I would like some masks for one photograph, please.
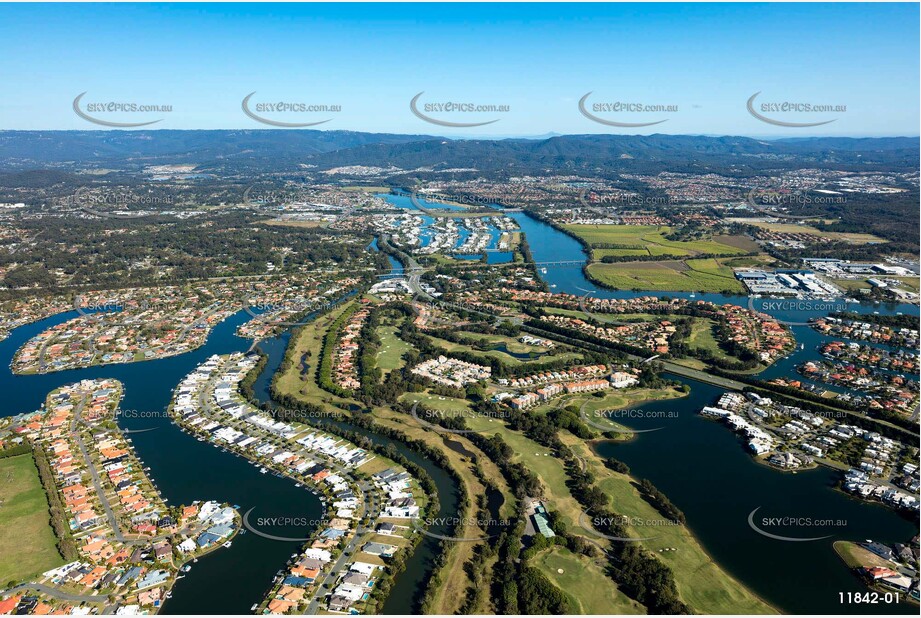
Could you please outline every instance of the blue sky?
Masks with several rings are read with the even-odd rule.
[[[809,135],[919,135],[919,6],[915,4],[339,4],[210,4],[0,5],[0,78],[7,92],[0,102],[0,129],[100,129],[73,113],[72,101],[84,91],[84,101],[171,105],[169,113],[97,114],[100,118],[129,121],[163,119],[149,128],[267,128],[241,112],[241,99],[255,90],[253,101],[340,105],[338,113],[263,113],[264,118],[300,122],[333,119],[319,128],[458,136],[542,135],[549,133],[663,133],[801,137]],[[478,128],[450,128],[427,123],[410,112],[410,99],[424,90],[420,103],[455,102],[509,106],[502,113],[427,113],[430,118],[462,122],[500,120]],[[836,121],[811,128],[779,126],[760,121],[746,111],[746,100],[760,90],[756,105],[787,102],[845,106],[845,111],[795,113],[759,107],[768,118],[791,122]],[[618,122],[668,121],[651,127],[621,128],[593,122],[580,113],[577,102],[590,91],[586,105],[597,117]],[[671,106],[672,111],[634,113],[593,106],[617,102]]]

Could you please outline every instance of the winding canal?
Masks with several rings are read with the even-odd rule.
[[[16,350],[28,339],[49,327],[75,317],[77,312],[68,312],[16,329],[0,346],[3,368],[0,372],[0,386],[5,394],[4,415],[11,415],[38,409],[48,392],[63,385],[84,379],[115,378],[124,384],[125,394],[120,406],[119,425],[124,429],[138,431],[129,435],[139,457],[150,469],[149,475],[169,504],[188,504],[195,500],[215,500],[241,506],[241,513],[253,509],[252,517],[299,517],[311,522],[322,517],[322,505],[312,493],[296,488],[292,481],[261,473],[244,459],[197,440],[180,430],[165,416],[173,389],[194,367],[211,355],[247,350],[250,342],[234,335],[235,328],[252,317],[242,310],[214,327],[203,347],[183,355],[131,364],[118,364],[38,375],[17,376],[10,373],[9,362]],[[299,547],[301,543],[273,541],[251,533],[237,535],[230,548],[222,548],[201,559],[173,588],[172,597],[164,605],[163,614],[244,614],[263,597],[276,572]],[[313,526],[304,526],[290,536],[307,537]]]
[[[444,469],[418,454],[387,438],[343,420],[317,419],[318,426],[328,426],[357,433],[370,440],[375,444],[385,448],[392,444],[410,461],[424,469],[435,483],[438,492],[439,512],[428,515],[434,520],[428,531],[435,534],[446,535],[452,533],[446,522],[458,515],[461,490],[457,483]],[[424,585],[435,563],[439,546],[439,539],[426,535],[408,559],[403,572],[398,575],[381,610],[382,614],[407,614],[418,613]],[[262,403],[272,403],[270,391],[271,379],[283,359],[291,333],[286,333],[260,343],[260,350],[267,355],[267,362],[262,372],[253,385],[254,396]]]
[[[805,613],[876,613],[879,606],[839,604],[839,593],[864,589],[836,557],[831,544],[835,539],[905,542],[918,531],[916,525],[886,508],[854,501],[833,488],[835,472],[820,469],[792,474],[778,473],[752,461],[730,430],[697,416],[698,409],[713,402],[720,390],[690,381],[691,395],[683,399],[651,404],[645,408],[677,413],[659,421],[664,429],[642,434],[628,443],[603,442],[597,445],[598,453],[624,460],[638,477],[650,478],[686,514],[689,526],[716,561],[781,611]],[[238,505],[254,517],[292,517],[308,520],[321,520],[323,508],[317,497],[288,480],[261,473],[247,461],[183,433],[165,417],[172,391],[181,379],[208,356],[248,350],[250,341],[233,335],[237,326],[252,317],[242,310],[215,327],[203,347],[185,354],[158,360],[36,375],[14,376],[8,367],[16,350],[31,337],[78,314],[70,312],[17,328],[0,345],[0,385],[6,398],[3,416],[36,410],[51,390],[82,379],[107,377],[120,380],[126,388],[122,408],[119,424],[126,430],[149,430],[128,435],[162,494],[172,505],[210,499]],[[262,598],[274,576],[301,543],[273,541],[251,533],[236,536],[231,547],[202,558],[176,585],[162,612],[168,614],[244,614]],[[780,542],[758,535],[747,523],[748,514],[760,506],[759,516],[794,516],[845,521],[813,537],[832,533],[832,538],[811,542]],[[397,579],[383,613],[408,613],[417,610],[422,586],[434,562],[438,541],[426,536]],[[580,243],[524,213],[508,213],[522,226],[536,262],[586,259]],[[653,293],[601,290],[585,278],[580,267],[555,267],[540,274],[555,291],[582,295],[592,289],[599,297],[628,297]],[[430,473],[439,490],[440,516],[453,516],[457,511],[459,488],[443,469],[402,447],[401,452]],[[791,374],[797,362],[818,357],[815,349],[825,338],[806,326],[792,327],[803,347],[764,372],[765,376]],[[253,388],[265,401],[271,377],[283,357],[289,334],[259,344],[270,360]],[[917,308],[909,305],[855,305],[853,311],[917,314]],[[742,305],[743,297],[699,293],[695,298]],[[803,321],[818,314],[768,311],[784,320]],[[341,424],[386,446],[388,440],[357,427]],[[311,524],[284,534],[304,538],[313,530]],[[657,419],[635,419],[635,429],[649,428]],[[885,612],[912,612],[911,606],[885,607]],[[683,293],[667,293],[671,296],[691,297]]]

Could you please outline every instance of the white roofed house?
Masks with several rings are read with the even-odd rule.
[[[349,571],[360,573],[366,575],[372,575],[377,567],[378,566],[373,564],[362,562],[357,561],[349,565]]]

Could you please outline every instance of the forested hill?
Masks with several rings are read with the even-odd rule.
[[[566,135],[544,139],[458,140],[422,135],[378,134],[346,131],[285,130],[142,130],[130,131],[0,131],[0,167],[9,171],[65,164],[120,167],[165,164],[196,164],[201,171],[228,172],[288,171],[313,165],[320,169],[352,165],[431,171],[467,169],[490,173],[604,172],[625,171],[647,172],[666,171],[754,173],[760,170],[814,166],[859,171],[907,171],[919,167],[919,143],[917,138],[801,138],[768,141],[749,138],[666,135],[635,136],[623,135]]]
[[[819,138],[775,141],[758,140],[744,137],[572,135],[539,140],[508,139],[504,140],[456,140],[436,139],[396,144],[369,144],[310,156],[307,160],[321,168],[355,165],[395,166],[407,170],[420,168],[449,169],[473,169],[484,172],[533,173],[561,172],[602,173],[617,171],[654,172],[665,171],[699,173],[708,169],[720,173],[803,167],[824,167],[857,171],[905,171],[918,168],[919,144],[917,138],[871,138],[867,139]]]

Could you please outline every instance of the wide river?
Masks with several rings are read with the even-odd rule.
[[[732,432],[697,415],[698,410],[719,395],[718,389],[689,381],[693,393],[685,399],[651,405],[650,409],[673,411],[675,417],[658,420],[664,429],[642,434],[630,443],[600,445],[598,451],[625,461],[638,476],[651,479],[687,516],[689,525],[711,555],[740,580],[782,611],[804,613],[874,613],[879,606],[839,605],[838,593],[863,589],[833,553],[831,542],[838,539],[904,542],[917,532],[917,526],[888,509],[855,501],[833,489],[834,474],[826,469],[786,475],[754,463]],[[243,459],[192,438],[175,427],[164,414],[173,390],[182,378],[208,356],[246,350],[250,342],[234,335],[235,328],[251,316],[242,310],[215,327],[204,346],[193,352],[160,360],[28,376],[13,376],[8,366],[17,348],[42,330],[76,316],[74,311],[16,329],[0,345],[0,388],[5,394],[4,416],[36,410],[50,390],[85,378],[114,377],[126,385],[122,409],[130,412],[118,418],[122,428],[138,432],[129,436],[161,493],[172,505],[212,499],[238,505],[243,513],[253,509],[250,520],[260,517],[296,517],[314,521],[323,515],[318,498],[289,480],[262,473]],[[278,542],[250,533],[236,536],[230,549],[222,549],[203,559],[174,587],[172,598],[164,605],[165,614],[245,613],[261,599],[273,577],[301,543]],[[522,213],[512,213],[526,235],[536,262],[586,259],[581,247],[574,239]],[[748,514],[759,506],[759,517],[797,516],[846,521],[830,530],[791,531],[788,536],[835,536],[816,542],[780,542],[760,536],[747,525]],[[435,542],[427,538],[407,565],[383,611],[402,614],[414,610],[435,552]],[[579,267],[551,267],[541,276],[557,291],[581,294],[594,289],[597,296],[628,297],[638,293],[600,290],[585,279]],[[410,452],[407,456],[424,466],[439,487],[442,515],[451,515],[456,504],[457,488],[444,471]],[[816,358],[815,347],[822,338],[806,327],[793,327],[798,341],[807,341],[806,346],[768,371],[787,371],[801,358]],[[255,389],[264,398],[272,370],[280,360],[287,340],[283,337],[260,344],[271,360]],[[857,311],[918,313],[916,307],[901,305],[881,307],[859,305]],[[266,531],[279,536],[307,537],[313,527],[308,525],[298,529]],[[697,295],[715,302],[744,303],[744,297]],[[809,314],[773,314],[785,320],[805,321]],[[885,607],[884,612],[912,612],[911,606]],[[636,422],[638,430],[655,421],[647,419]]]

